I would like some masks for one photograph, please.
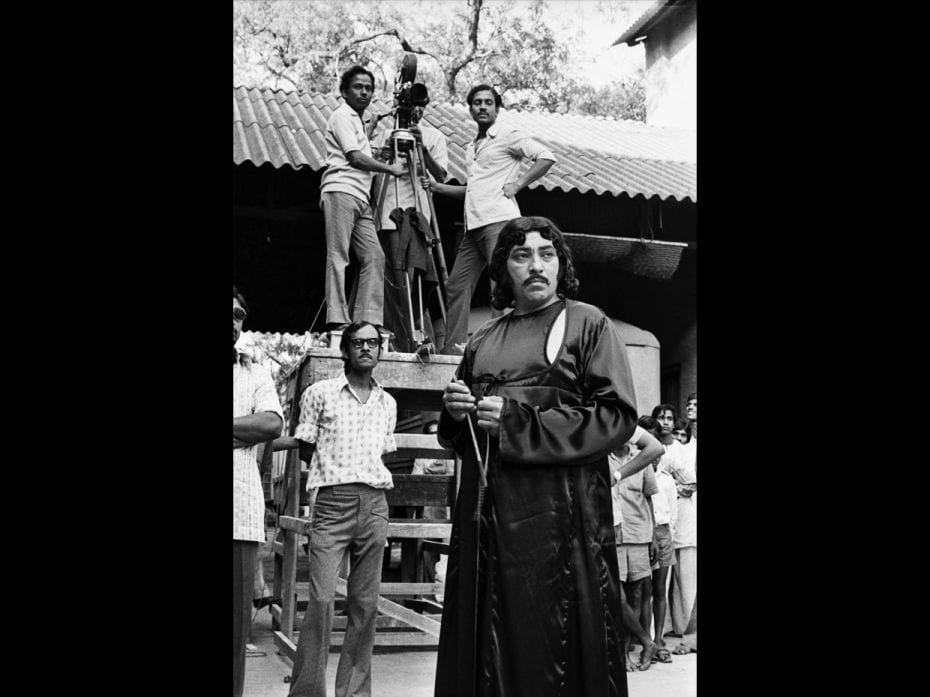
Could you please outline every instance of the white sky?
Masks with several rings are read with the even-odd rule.
[[[611,2],[600,2],[596,0],[548,0],[547,20],[550,26],[558,35],[571,35],[574,30],[581,31],[581,39],[574,42],[576,63],[587,67],[590,84],[600,86],[633,73],[639,68],[645,68],[645,52],[642,44],[632,47],[624,45],[612,46],[622,33],[653,4],[653,0],[615,0]],[[527,0],[510,0],[509,4],[516,6],[529,6]]]
[[[600,86],[629,75],[645,65],[644,46],[629,47],[625,45],[611,46],[621,34],[653,4],[655,0],[547,0],[546,21],[559,38],[568,38],[580,31],[580,39],[569,42],[575,46],[573,65],[577,72],[588,72],[590,84]],[[485,0],[486,6],[503,4],[517,9],[530,7],[530,0]],[[430,5],[448,5],[449,0],[423,0],[416,5],[417,11],[428,11]],[[410,0],[379,0],[384,4],[412,7]]]
[[[597,87],[628,76],[645,66],[645,50],[642,44],[634,47],[612,45],[621,34],[653,4],[655,0],[547,0],[546,21],[559,38],[567,41],[573,48],[572,64],[564,67],[570,74]],[[431,5],[448,7],[450,0],[422,0],[416,4],[409,0],[368,0],[391,5],[415,7],[418,12],[428,11]],[[484,0],[487,6],[504,5],[518,9],[530,7],[530,0]],[[465,0],[453,0],[461,4]]]

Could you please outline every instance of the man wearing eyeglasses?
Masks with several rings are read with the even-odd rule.
[[[246,300],[233,285],[233,485],[234,507],[233,511],[234,657],[234,697],[242,697],[244,685],[246,647],[251,619],[253,584],[258,547],[265,539],[265,501],[256,460],[257,445],[281,435],[283,423],[283,413],[271,376],[267,369],[252,362],[246,354],[237,351],[236,347],[247,312]]]
[[[333,619],[333,606],[338,569],[348,549],[350,566],[347,582],[347,624],[335,680],[335,696],[371,695],[371,664],[383,554],[388,528],[388,507],[384,491],[393,487],[391,474],[384,464],[381,455],[395,451],[396,401],[371,377],[381,353],[381,329],[366,321],[351,323],[343,333],[340,346],[346,374],[311,384],[301,396],[299,423],[293,436],[298,440],[301,459],[310,463],[307,488],[316,492],[309,538],[310,594],[293,665],[289,697],[308,697],[326,694],[326,669]]]

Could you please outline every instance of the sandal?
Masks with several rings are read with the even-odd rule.
[[[697,653],[692,649],[680,643],[676,648],[672,650],[672,653],[676,655],[686,655],[693,652]]]
[[[657,652],[655,660],[659,662],[666,663],[672,663],[670,652],[667,647],[660,647]]]

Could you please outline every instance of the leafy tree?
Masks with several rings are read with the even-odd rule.
[[[598,88],[583,84],[575,84],[570,93],[567,111],[586,114],[609,116],[619,119],[645,121],[646,115],[644,78],[641,72],[635,77],[613,82],[606,86]]]
[[[644,90],[638,77],[596,88],[571,73],[572,48],[579,39],[578,31],[554,31],[547,20],[547,0],[533,0],[529,4],[491,0],[461,0],[441,2],[331,0],[327,2],[261,2],[234,2],[234,79],[237,83],[324,92],[336,91],[340,72],[353,63],[363,65],[374,71],[382,99],[390,99],[402,50],[418,55],[417,80],[428,85],[432,101],[460,101],[469,85],[481,80],[497,86],[508,108],[582,113],[644,119]],[[630,11],[628,6],[601,2],[598,11]]]

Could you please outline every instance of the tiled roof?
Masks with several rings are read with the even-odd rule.
[[[696,144],[694,131],[651,126],[641,122],[564,114],[504,111],[500,120],[523,130],[551,149],[558,160],[548,173],[528,187],[604,194],[697,200]],[[332,111],[342,100],[336,96],[234,86],[233,114],[233,160],[237,164],[249,161],[256,165],[269,163],[277,169],[286,165],[296,168],[308,166],[315,171],[325,168],[325,125]],[[459,182],[465,181],[464,147],[476,135],[476,126],[463,104],[430,103],[422,119],[445,134],[449,145],[449,176]],[[382,101],[372,104],[372,112],[385,112],[392,104]],[[387,127],[390,120],[385,119],[376,134]]]

